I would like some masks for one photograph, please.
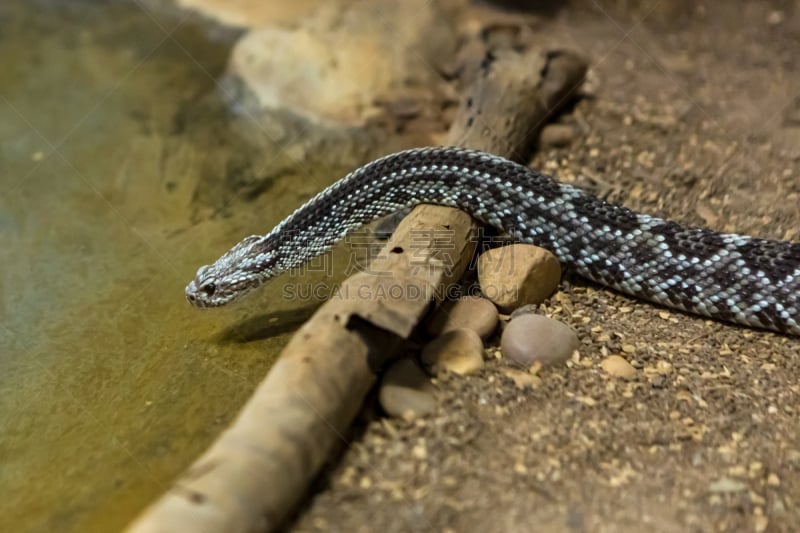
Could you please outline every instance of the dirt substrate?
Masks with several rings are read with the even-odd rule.
[[[639,302],[570,277],[543,311],[575,327],[583,342],[580,356],[564,367],[539,370],[534,388],[519,389],[508,376],[509,366],[490,348],[488,366],[479,375],[438,381],[441,404],[437,415],[411,423],[368,415],[360,433],[345,438],[350,443],[289,529],[293,531],[603,531],[796,531],[800,522],[800,340],[699,319]],[[637,210],[718,229],[784,239],[800,239],[800,14],[788,2],[666,3],[624,10],[626,2],[611,3],[601,10],[591,2],[577,2],[553,14],[535,32],[545,42],[557,42],[588,55],[592,67],[586,96],[560,122],[573,126],[574,140],[565,148],[540,150],[532,165]],[[609,354],[621,354],[638,369],[636,378],[627,381],[608,377],[598,364]]]

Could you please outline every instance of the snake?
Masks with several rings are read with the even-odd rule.
[[[422,147],[391,154],[361,166],[310,199],[266,234],[246,237],[211,265],[201,266],[184,291],[189,302],[198,308],[216,307],[228,304],[283,272],[299,266],[328,250],[351,230],[395,211],[421,204],[435,204],[461,209],[479,222],[504,232],[514,241],[540,246],[552,252],[564,266],[592,282],[652,303],[725,322],[800,336],[800,243],[724,233],[643,214],[606,201],[579,188],[558,181],[526,166],[489,153],[455,147]]]

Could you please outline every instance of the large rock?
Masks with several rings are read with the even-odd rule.
[[[452,57],[456,44],[455,30],[434,3],[424,0],[409,0],[405,2],[354,0],[342,6],[340,2],[322,3],[312,17],[305,17],[292,27],[269,25],[251,29],[234,47],[227,76],[240,83],[226,85],[241,87],[241,101],[232,105],[254,112],[262,110],[289,110],[312,121],[329,125],[363,126],[369,119],[385,112],[386,102],[413,99],[414,88],[425,87],[429,96],[434,86],[441,83],[436,67]]]
[[[279,24],[294,23],[303,17],[311,16],[324,3],[320,0],[294,0],[290,2],[276,2],[260,0],[177,0],[177,5],[183,8],[195,10],[205,16],[226,25],[247,28],[258,27],[273,24]],[[339,0],[335,3],[341,6],[349,3],[353,0]]]

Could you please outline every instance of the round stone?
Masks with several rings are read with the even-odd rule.
[[[487,299],[475,296],[469,296],[457,300],[445,303],[434,315],[432,319],[426,324],[426,330],[430,336],[437,336],[452,330],[463,328],[472,330],[483,339],[487,339],[496,329],[498,322],[498,313],[494,304]]]
[[[513,319],[506,325],[501,338],[501,349],[504,356],[515,363],[524,367],[528,367],[536,362],[546,365],[551,365],[566,362],[580,345],[577,335],[570,327],[558,321],[541,315],[531,314],[524,314]]]
[[[396,361],[384,374],[379,391],[379,403],[386,413],[393,417],[408,419],[418,418],[434,412],[438,404],[434,395],[435,388],[425,373],[417,365],[413,360],[407,358]]]
[[[477,333],[470,329],[461,328],[448,331],[427,344],[422,351],[421,358],[424,365],[436,374],[447,371],[459,374],[467,374],[478,370],[483,367],[483,345],[481,339]]]

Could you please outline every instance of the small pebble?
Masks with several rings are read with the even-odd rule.
[[[781,24],[784,21],[785,17],[783,12],[778,10],[773,10],[769,12],[766,20],[768,25],[773,26]]]
[[[487,299],[475,296],[470,296],[454,301],[448,302],[442,306],[428,323],[426,329],[430,336],[438,336],[448,331],[461,328],[469,329],[475,332],[483,339],[487,339],[496,329],[498,322],[498,313],[494,304]]]
[[[478,370],[483,367],[483,345],[481,339],[477,333],[470,329],[461,328],[448,331],[427,344],[422,351],[421,358],[424,365],[436,374],[446,371],[462,374],[467,374]]]
[[[723,477],[709,485],[709,491],[713,493],[726,493],[741,492],[748,489],[748,485],[742,482],[725,477]]]
[[[393,417],[407,419],[415,419],[432,413],[437,408],[437,402],[434,394],[435,388],[425,373],[410,359],[402,359],[397,361],[384,373],[379,392],[379,403],[386,413]]]
[[[656,375],[650,377],[650,383],[653,388],[663,388],[666,384],[666,378],[662,375]]]
[[[541,379],[531,373],[516,369],[505,369],[504,374],[514,381],[516,387],[521,389],[530,388],[534,388],[541,383]]]
[[[479,256],[477,268],[479,282],[482,293],[504,313],[508,313],[517,308],[527,304],[539,304],[555,291],[561,279],[561,268],[558,259],[549,251],[532,245],[522,244],[513,244],[489,250]]]
[[[501,339],[501,348],[504,356],[523,367],[527,367],[536,362],[543,364],[556,364],[566,362],[578,348],[580,343],[576,333],[568,326],[560,322],[541,315],[525,314],[510,321],[503,332]]]
[[[603,360],[600,365],[603,370],[608,374],[615,377],[619,377],[628,379],[634,377],[636,374],[636,369],[626,360],[622,357],[617,355],[612,355]]]
[[[544,127],[540,136],[540,144],[544,147],[565,147],[572,143],[575,137],[575,130],[573,126],[566,124],[551,124]]]

